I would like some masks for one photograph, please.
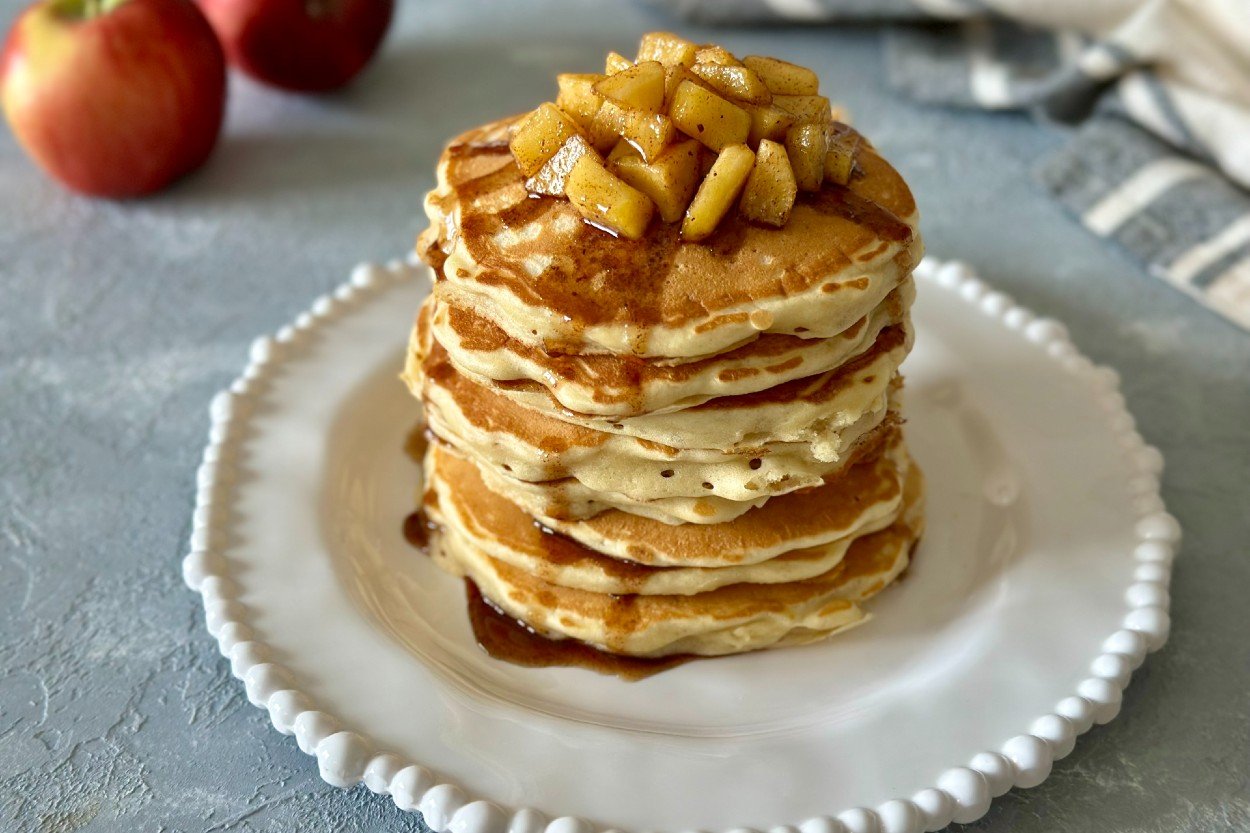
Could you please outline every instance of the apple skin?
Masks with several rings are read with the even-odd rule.
[[[377,50],[389,26],[394,8],[394,0],[199,0],[200,5],[219,37],[231,64],[263,83],[296,92],[322,92],[343,86],[362,70]]]
[[[200,166],[211,153],[220,130],[226,93],[225,59],[219,42],[200,10],[189,0],[128,0],[106,6],[106,11],[84,17],[65,11],[72,4],[45,2],[33,4],[19,17],[0,54],[0,97],[7,119],[22,146],[44,170],[76,192],[105,197],[131,197],[151,193]]]

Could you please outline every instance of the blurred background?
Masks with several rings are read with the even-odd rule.
[[[1224,232],[1245,211],[1244,156],[1225,152],[1215,116],[1151,123],[1131,101],[1102,100],[1133,58],[1110,53],[1097,84],[1066,84],[1064,56],[1080,56],[1094,39],[1036,39],[1010,25],[913,22],[917,6],[897,0],[872,7],[894,19],[811,24],[829,8],[861,12],[864,2],[593,3],[574,0],[401,2],[378,57],[348,87],[313,97],[278,91],[231,70],[221,139],[204,166],[151,197],[123,202],[75,196],[30,162],[9,130],[0,137],[0,457],[0,818],[22,830],[421,830],[420,821],[363,789],[341,792],[322,783],[314,763],[249,704],[201,623],[200,601],[183,587],[180,573],[210,397],[237,374],[252,338],[282,326],[363,261],[404,257],[425,223],[420,204],[444,141],[464,129],[552,98],[557,71],[598,71],[607,50],[631,54],[640,34],[660,27],[744,53],[776,55],[817,70],[828,93],[908,180],[920,205],[929,252],[970,262],[986,280],[1029,307],[1066,322],[1083,353],[1118,369],[1140,432],[1165,453],[1164,498],[1186,531],[1185,557],[1175,577],[1172,642],[1136,675],[1120,719],[1087,735],[1042,787],[998,799],[975,831],[1250,829],[1250,660],[1245,592],[1250,585],[1250,338],[1230,304],[1219,313],[1168,284],[1177,256]],[[1250,237],[1234,230],[1193,274],[1224,276],[1250,253]],[[1166,178],[1119,190],[1139,169],[1121,163],[1129,156],[1142,165],[1176,157],[1208,169],[1163,162]],[[1137,211],[1178,181],[1202,186],[1194,197]],[[1234,33],[1221,46],[1246,70],[1245,36]],[[25,4],[0,0],[0,22],[11,26]],[[968,3],[947,1],[945,14],[962,14]],[[1207,11],[1247,12],[1231,0]]]

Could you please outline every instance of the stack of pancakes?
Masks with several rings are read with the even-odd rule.
[[[437,188],[425,200],[431,224],[418,246],[435,273],[434,291],[420,310],[404,377],[425,405],[433,441],[426,455],[426,511],[438,529],[432,547],[441,565],[472,580],[488,602],[543,636],[576,639],[612,653],[643,657],[726,654],[812,641],[865,621],[861,604],[902,573],[922,526],[923,481],[901,437],[899,366],[911,347],[912,270],[922,255],[915,203],[899,174],[862,139],[852,183],[801,195],[786,226],[763,229],[731,216],[702,244],[682,243],[676,226],[657,224],[639,242],[619,239],[585,223],[568,201],[530,196],[508,149],[509,119],[470,131],[453,141],[440,159]]]

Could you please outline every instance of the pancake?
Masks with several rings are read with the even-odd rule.
[[[854,539],[852,535],[815,547],[791,551],[762,562],[715,567],[654,567],[601,555],[571,539],[535,524],[530,513],[486,487],[476,466],[453,454],[432,455],[426,485],[434,500],[426,503],[429,518],[486,554],[552,584],[599,593],[657,595],[693,595],[736,583],[771,584],[802,580],[827,573],[840,563]],[[902,509],[901,505],[893,512],[877,516],[856,529],[858,536],[877,531],[895,522]]]
[[[897,417],[888,415],[886,420],[862,436],[837,463],[821,464],[827,473],[800,477],[782,474],[776,481],[763,482],[756,491],[748,490],[737,496],[727,496],[721,493],[737,491],[721,487],[716,464],[703,467],[703,480],[699,483],[697,466],[692,481],[698,494],[647,497],[647,491],[662,491],[677,476],[674,468],[665,468],[646,477],[622,482],[620,489],[635,487],[635,492],[597,488],[573,477],[541,482],[527,482],[502,472],[496,467],[477,461],[483,477],[490,487],[533,515],[567,521],[587,519],[610,510],[617,510],[669,524],[718,524],[727,522],[763,505],[770,498],[807,488],[814,488],[831,479],[862,456],[875,452],[897,424]],[[591,468],[587,471],[597,480],[606,479],[612,473]]]
[[[491,465],[476,460],[486,484],[536,517],[563,520],[589,519],[612,509],[669,524],[724,524],[764,504],[767,500],[804,489],[816,488],[834,478],[856,460],[879,449],[885,438],[898,427],[899,418],[889,413],[884,421],[864,434],[836,463],[819,464],[827,474],[810,473],[807,478],[785,473],[772,482],[762,482],[754,493],[749,488],[736,495],[715,478],[720,465],[710,464],[702,468],[702,483],[698,481],[699,467],[690,467],[695,494],[668,494],[667,484],[676,478],[676,468],[651,467],[651,472],[629,480],[621,479],[622,488],[635,487],[642,497],[612,488],[599,489],[574,477],[533,483],[518,479]],[[590,468],[587,472],[599,480],[609,478],[611,473]],[[741,463],[735,461],[734,466],[741,470]],[[740,474],[735,469],[729,475]],[[659,492],[661,497],[649,497]]]
[[[909,321],[887,327],[869,350],[838,368],[819,375],[798,379],[759,392],[718,398],[684,410],[616,418],[580,414],[560,407],[545,388],[533,382],[519,382],[496,386],[496,390],[529,409],[586,428],[611,433],[617,433],[677,448],[716,448],[727,452],[768,442],[808,443],[816,460],[835,461],[844,445],[839,430],[856,423],[865,413],[882,407],[890,384],[911,347],[913,335]]]
[[[863,506],[872,505],[884,514],[892,511],[901,491],[902,473],[909,467],[901,436],[896,433],[880,456],[858,463],[821,486],[773,498],[729,523],[708,525],[690,524],[673,525],[618,510],[608,511],[586,520],[569,521],[538,516],[539,522],[603,554],[654,565],[686,565],[707,566],[758,562],[790,550],[819,545],[851,533],[856,523],[864,521]]]
[[[514,340],[551,352],[681,358],[715,355],[772,332],[821,339],[838,335],[876,307],[911,272],[923,253],[915,201],[901,176],[858,134],[857,176],[846,186],[828,184],[817,192],[802,192],[784,228],[755,227],[732,213],[708,239],[699,244],[683,243],[676,225],[660,224],[639,242],[618,238],[587,225],[568,200],[531,196],[508,148],[509,129],[518,122],[515,116],[470,130],[452,141],[439,159],[437,188],[426,197],[425,207],[431,226],[419,242],[422,255],[440,274],[434,292],[444,302],[490,320]]]
[[[769,333],[727,352],[691,360],[645,359],[627,355],[549,353],[513,339],[488,319],[468,310],[436,302],[432,317],[434,336],[445,349],[457,370],[480,384],[526,380],[543,385],[559,406],[575,412],[614,417],[663,412],[691,407],[711,399],[757,392],[796,379],[831,371],[871,348],[884,328],[903,322],[915,297],[914,283],[909,277],[888,295],[883,302],[838,335],[824,339]]]
[[[715,496],[742,502],[819,484],[827,476],[841,469],[859,446],[885,425],[899,422],[895,408],[901,396],[893,389],[883,408],[874,410],[840,432],[849,449],[833,463],[815,460],[808,445],[800,443],[766,443],[728,453],[715,449],[678,449],[621,435],[581,429],[529,411],[450,372],[444,375],[436,369],[424,383],[429,426],[436,435],[484,465],[523,482],[544,483],[572,479],[593,492],[614,492],[634,502],[709,496],[703,484],[712,483]]]
[[[509,615],[543,635],[556,638],[571,638],[612,653],[651,658],[681,654],[714,656],[815,641],[862,623],[869,617],[860,604],[886,587],[908,566],[911,550],[922,529],[923,480],[912,466],[903,516],[884,529],[854,538],[841,561],[827,572],[807,579],[768,585],[736,583],[692,595],[614,595],[557,585],[492,556],[446,526],[437,537],[435,557],[444,569],[472,580],[487,599]]]
[[[534,521],[604,555],[651,566],[719,567],[759,563],[792,550],[821,546],[850,534],[897,511],[909,462],[898,430],[887,438],[880,453],[860,461],[822,485],[770,499],[729,522],[714,524],[673,524],[621,510],[610,510],[585,520],[563,520],[528,511]],[[440,467],[445,456],[465,458],[442,443],[433,443],[427,453],[427,466]],[[491,488],[489,477],[482,477],[483,484]]]

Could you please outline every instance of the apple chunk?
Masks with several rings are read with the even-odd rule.
[[[742,66],[741,62],[730,52],[721,46],[708,44],[700,47],[696,53],[696,63],[713,64],[728,66]]]
[[[552,103],[543,103],[517,129],[510,142],[510,148],[518,166],[525,176],[533,176],[564,144],[570,137],[578,134],[578,128],[565,113]]]
[[[816,73],[809,69],[780,59],[762,56],[748,56],[743,59],[743,64],[755,72],[763,81],[771,92],[778,95],[816,95],[819,90],[819,81]]]
[[[670,110],[670,115],[676,127],[687,135],[698,140],[711,149],[718,152],[730,145],[746,143],[751,127],[751,116],[747,111],[690,81],[683,81],[676,90]]]
[[[841,185],[848,185],[853,172],[856,154],[861,140],[859,135],[844,125],[835,125],[826,133],[827,149],[824,165],[824,176],[827,181]]]
[[[797,121],[825,124],[832,120],[832,112],[828,98],[818,95],[773,95],[773,104],[792,114]]]
[[[604,99],[593,87],[605,76],[594,74],[583,74],[565,73],[557,76],[558,93],[556,104],[584,129],[589,130]]]
[[[695,62],[698,48],[694,43],[668,32],[653,32],[642,36],[636,60],[640,62],[645,61],[657,61],[666,66],[692,66]]]
[[[749,136],[749,142],[754,145],[765,139],[779,142],[783,142],[787,131],[795,122],[794,117],[789,113],[773,105],[749,106],[747,108],[752,120]]]
[[[633,62],[619,53],[612,51],[608,53],[605,62],[605,74],[611,75],[629,68],[633,66]]]
[[[623,181],[647,195],[655,204],[664,222],[675,222],[681,219],[698,185],[701,173],[700,159],[701,147],[697,140],[689,139],[668,148],[652,162],[648,163],[629,144],[623,143],[614,150],[610,157],[612,168]]]
[[[671,142],[676,134],[673,124],[668,115],[620,107],[613,101],[605,101],[597,115],[592,133],[592,143],[601,151],[615,146],[617,137],[624,138],[637,149],[647,161],[653,161]]]
[[[733,144],[724,148],[699,186],[698,190],[686,211],[681,229],[683,239],[694,242],[705,239],[712,233],[738,197],[754,166],[755,155],[746,144]]]
[[[620,135],[636,148],[648,162],[656,160],[672,142],[676,133],[672,120],[666,115],[659,113],[641,113],[637,111],[629,111]]]
[[[826,153],[824,165],[824,176],[827,181],[840,185],[848,185],[853,170],[854,158],[851,148],[835,147]]]
[[[695,74],[687,67],[678,65],[666,67],[664,109],[671,114],[673,103],[677,89],[683,82],[688,81],[704,88],[709,88],[706,82]]]
[[[801,124],[793,127],[787,133],[785,147],[799,189],[807,191],[819,190],[825,174],[825,159],[827,149],[824,126],[815,124]]]
[[[653,203],[645,194],[629,185],[605,168],[598,158],[584,153],[573,166],[565,186],[565,194],[583,217],[592,223],[626,238],[636,240],[642,237],[650,221],[654,208]]]
[[[579,134],[571,135],[552,157],[532,176],[524,182],[528,192],[552,196],[563,196],[568,177],[577,161],[583,156],[590,156],[598,160],[598,154],[585,138]]]
[[[747,180],[739,207],[740,213],[749,220],[775,227],[782,227],[788,220],[797,195],[797,185],[785,148],[776,142],[764,139],[759,145],[754,166]]]
[[[759,105],[765,105],[771,102],[772,94],[760,77],[747,67],[725,65],[710,63],[696,63],[691,71],[718,92],[727,97]]]
[[[658,61],[645,61],[606,77],[596,83],[593,88],[595,92],[623,107],[653,112],[659,112],[663,106],[665,87],[665,69]]]
[[[604,153],[610,150],[618,140],[619,136],[615,126],[617,120],[609,117],[608,102],[605,102],[596,117],[584,132],[591,145],[600,153]]]

